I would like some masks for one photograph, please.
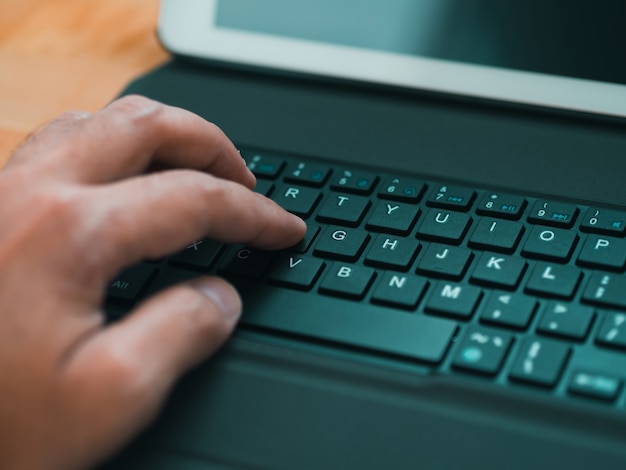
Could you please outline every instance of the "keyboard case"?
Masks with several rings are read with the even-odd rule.
[[[555,466],[616,468],[626,464],[626,410],[582,401],[555,399],[536,389],[491,387],[488,379],[466,375],[432,377],[425,365],[314,342],[242,329],[218,356],[187,376],[178,386],[159,420],[122,454],[108,464],[106,468],[468,468],[546,468]],[[131,84],[124,93],[138,93],[194,111],[219,125],[238,144],[367,165],[384,166],[398,172],[409,171],[479,187],[492,186],[548,197],[562,196],[615,208],[626,205],[626,122],[455,98],[271,76],[202,66],[176,60]]]

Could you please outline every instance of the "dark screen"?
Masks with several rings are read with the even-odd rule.
[[[218,26],[275,35],[319,41],[425,57],[626,84],[626,1],[618,0],[531,0],[509,1],[485,0],[317,0],[313,2],[294,2],[290,0],[222,0],[218,4],[217,21]]]

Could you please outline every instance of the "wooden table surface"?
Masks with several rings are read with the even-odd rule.
[[[159,0],[0,0],[0,166],[2,166],[14,148],[32,131],[62,112],[69,109],[91,111],[97,110],[114,98],[130,80],[166,61],[168,56],[156,39],[156,30]]]

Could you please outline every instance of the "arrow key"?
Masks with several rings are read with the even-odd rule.
[[[614,348],[626,349],[626,314],[619,312],[606,312],[605,316],[596,338],[596,342],[601,345]]]
[[[524,295],[493,291],[490,295],[487,301],[481,309],[480,318],[481,322],[514,329],[519,330],[523,330],[527,328],[537,308],[537,300]]]
[[[554,387],[558,381],[568,361],[571,354],[571,347],[563,343],[546,339],[534,338],[526,338],[518,350],[516,358],[509,375],[511,380],[526,382],[533,385],[548,387]]]
[[[594,315],[593,308],[560,302],[550,302],[546,306],[541,319],[537,330],[541,333],[556,336],[567,338],[574,340],[584,340],[588,334]]]

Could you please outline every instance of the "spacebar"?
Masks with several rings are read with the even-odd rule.
[[[244,298],[244,314],[240,322],[246,325],[263,327],[288,333],[302,335],[343,344],[411,358],[436,364],[442,360],[457,329],[456,323],[449,320],[412,313],[391,310],[369,304],[362,304],[340,299],[316,295],[312,297],[302,293],[269,287],[270,291],[247,296],[244,288],[242,293]]]

